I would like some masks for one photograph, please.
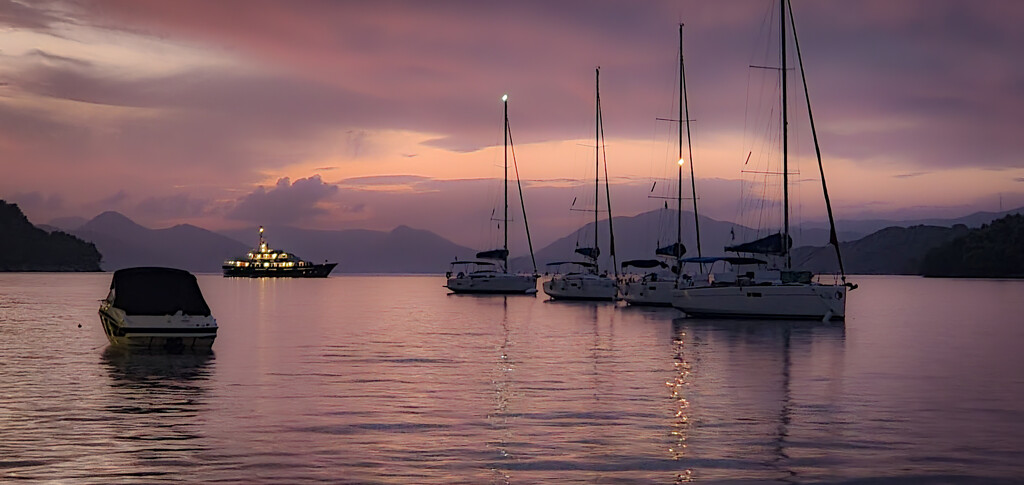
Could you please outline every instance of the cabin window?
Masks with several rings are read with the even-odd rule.
[[[748,292],[747,295],[749,297],[762,297],[762,294],[759,292]]]

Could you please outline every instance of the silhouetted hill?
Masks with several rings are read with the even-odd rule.
[[[907,228],[901,227],[891,227],[883,229],[858,240],[840,243],[847,274],[920,274],[921,263],[928,251],[968,233],[969,229],[963,224],[952,227],[944,227],[920,225]],[[792,259],[794,268],[812,271],[818,273],[837,273],[838,267],[833,246],[811,247],[805,246],[794,249]]]
[[[400,226],[391,231],[379,231],[358,229],[344,230],[311,230],[284,226],[274,227],[267,226],[264,234],[270,247],[285,250],[310,261],[319,262],[326,260],[339,263],[334,273],[407,273],[440,274],[448,269],[448,262],[454,258],[467,259],[475,254],[474,250],[453,243],[429,231]],[[227,236],[241,240],[249,241],[254,248],[258,240],[257,228],[223,232]]]
[[[166,266],[197,272],[220,272],[223,260],[245,253],[248,248],[239,242],[195,226],[184,224],[162,229],[149,229],[116,212],[108,211],[97,216],[72,232],[83,239],[93,242],[104,256],[102,263],[103,269],[109,271],[131,266]]]
[[[48,232],[32,225],[17,205],[0,201],[0,271],[99,271],[100,253],[94,245],[60,231]]]
[[[931,250],[924,259],[921,269],[922,274],[926,276],[961,277],[1024,277],[1024,215],[1009,215],[973,230]]]

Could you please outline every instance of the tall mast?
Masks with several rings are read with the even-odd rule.
[[[683,35],[682,37],[683,24],[681,23],[679,27],[680,53],[680,81],[681,97],[680,112],[679,151],[680,162],[679,173],[679,228],[677,232],[677,242],[681,243],[681,210],[682,198],[681,194],[682,174],[682,123],[686,123],[686,134],[689,160],[690,164],[691,186],[694,211],[696,246],[697,244],[698,257],[702,257],[697,204],[697,198],[695,184],[694,170],[688,110],[688,103],[686,93],[685,73],[683,55]]]
[[[603,117],[601,108],[599,95],[597,100],[598,124],[601,144],[599,144],[604,162],[605,187],[606,191],[606,198],[608,217],[610,257],[614,274],[617,280],[619,267],[616,258],[611,200],[610,195],[610,187],[608,171],[606,150],[604,144],[605,136],[603,130]]]
[[[504,126],[503,130],[504,140],[504,215],[503,219],[504,233],[504,241],[503,248],[505,252],[503,257],[504,261],[504,272],[508,274],[508,138],[509,128],[508,124],[507,95],[503,95],[502,99],[504,108]]]
[[[789,235],[790,229],[789,212],[788,165],[788,117],[787,94],[787,78],[786,33],[786,0],[780,0],[780,40],[781,62],[781,95],[783,164],[782,170],[783,180],[784,226],[783,233],[782,250],[785,257],[785,268],[789,270],[791,261],[789,251]]]
[[[673,250],[674,256],[678,257],[681,255],[675,253],[681,240],[682,214],[682,189],[683,167],[684,162],[682,152],[683,130],[683,125],[685,122],[688,130],[688,120],[684,115],[685,93],[685,87],[683,60],[683,24],[679,23],[679,71],[680,75],[679,94],[679,103],[678,146],[678,159],[679,165],[678,170],[677,193],[677,237],[676,241],[677,245]]]
[[[834,246],[842,280],[845,285],[846,277],[835,225],[835,221],[827,188],[823,167],[820,148],[813,119],[808,88],[806,80],[806,74],[803,67],[801,53],[798,38],[796,34],[796,27],[791,4],[789,6],[790,19],[802,82],[804,88],[805,98],[808,110],[809,121],[821,178],[823,193],[830,225],[830,243]]]
[[[599,188],[600,160],[600,108],[599,77],[600,69],[598,66],[595,71],[595,92],[596,96],[595,109],[595,205],[594,210],[595,214],[594,233],[594,247],[596,252],[598,245]],[[597,264],[597,259],[595,256],[595,273],[599,272]]]

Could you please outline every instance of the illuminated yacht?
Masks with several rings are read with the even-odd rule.
[[[269,248],[263,236],[264,228],[259,226],[259,244],[257,248],[247,253],[246,257],[228,260],[222,264],[224,277],[327,277],[338,263],[329,263],[316,264],[302,260],[298,256],[286,252]]]
[[[504,217],[498,220],[499,224],[504,230],[504,243],[502,248],[476,253],[477,260],[461,261],[453,261],[447,274],[445,287],[455,293],[504,294],[535,294],[537,290],[537,281],[538,277],[535,264],[533,274],[518,274],[509,272],[508,227],[509,218],[508,211],[508,158],[510,139],[507,104],[508,96],[503,94],[502,99],[504,106],[505,173],[504,182]],[[526,229],[526,234],[530,249],[531,260],[533,260],[533,253],[526,218],[526,212],[520,185],[520,198]],[[519,180],[516,166],[517,185]],[[513,165],[515,163],[513,150]]]
[[[151,348],[209,348],[214,342],[218,327],[202,294],[194,275],[184,270],[158,267],[123,268],[114,273],[107,297],[100,302],[99,315],[105,333],[111,344],[122,346],[137,346]]]
[[[617,281],[606,273],[601,272],[597,262],[601,252],[598,246],[599,191],[600,185],[599,176],[603,137],[603,124],[601,114],[599,87],[599,68],[595,75],[596,95],[595,148],[595,168],[594,243],[592,247],[577,247],[574,252],[585,257],[585,261],[564,261],[547,264],[557,269],[568,266],[576,269],[566,273],[557,273],[549,280],[543,283],[544,292],[555,300],[615,300],[617,296]],[[611,228],[612,224],[611,205],[608,197],[607,162],[605,158],[605,178],[606,200],[608,204],[608,216],[609,238],[614,269],[614,239]]]

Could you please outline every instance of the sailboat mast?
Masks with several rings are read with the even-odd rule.
[[[790,233],[789,208],[788,169],[788,115],[787,92],[787,74],[786,37],[786,0],[780,0],[780,20],[781,82],[782,140],[782,148],[783,164],[782,168],[783,184],[784,223],[782,249],[785,259],[785,268],[790,269],[791,258],[789,250]]]
[[[810,105],[810,100],[806,77],[802,62],[802,57],[798,38],[796,34],[796,27],[791,4],[789,6],[790,20],[793,33],[797,57],[801,75],[802,84],[804,88],[805,100],[807,105],[809,121],[821,178],[823,193],[830,225],[830,243],[834,246],[842,280],[845,284],[846,280],[846,276],[836,229],[834,215],[832,209],[823,168],[820,146],[818,140],[812,112]]]
[[[682,122],[686,123],[686,135],[690,167],[691,185],[694,211],[696,246],[697,244],[698,257],[702,257],[696,192],[692,151],[692,145],[690,131],[688,109],[688,100],[686,94],[685,71],[684,67],[683,46],[683,35],[682,37],[683,24],[681,23],[679,27],[680,55],[680,85],[681,93],[680,120],[685,120],[680,123],[679,152],[680,160],[682,160]],[[677,242],[681,243],[681,201],[682,165],[680,165],[679,183],[680,187],[679,196],[679,223],[678,238]]]
[[[599,82],[600,67],[595,68],[595,92],[596,96],[595,109],[595,204],[594,211],[595,215],[594,228],[594,247],[596,252],[598,245],[598,227],[599,205],[600,144],[600,105]],[[595,272],[599,272],[597,264],[597,259],[595,256]]]
[[[682,140],[683,142],[683,127],[684,123],[688,125],[688,119],[684,117],[684,108],[685,100],[684,87],[685,83],[684,78],[683,55],[683,39],[682,35],[683,29],[683,24],[679,23],[679,71],[680,75],[679,94],[679,103],[678,146],[678,157],[679,165],[678,170],[677,193],[677,231],[676,248],[681,241],[682,213],[682,189],[683,167]],[[673,249],[674,256],[678,258],[680,255],[676,253],[677,249]]]
[[[508,136],[509,132],[507,102],[507,95],[503,96],[504,116],[504,126],[503,130],[504,140],[504,215],[503,219],[504,233],[504,241],[503,248],[505,252],[503,257],[504,261],[504,272],[508,274]]]

